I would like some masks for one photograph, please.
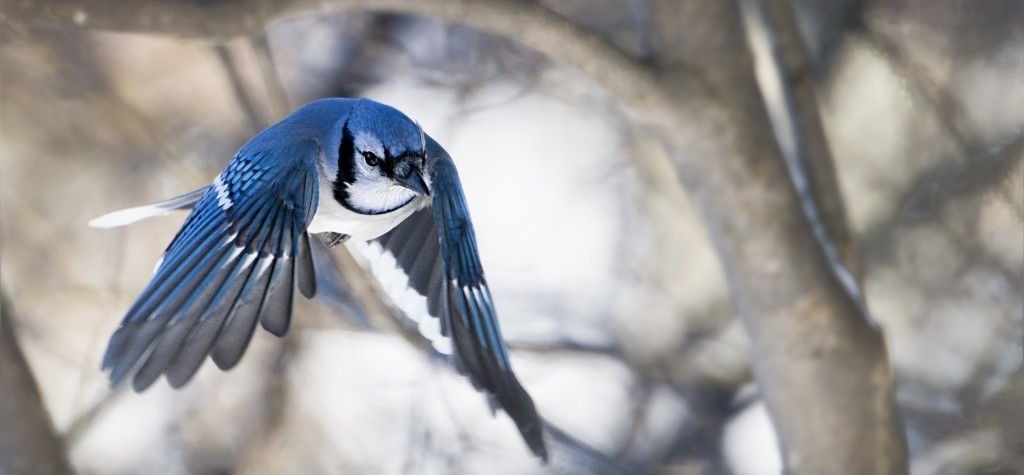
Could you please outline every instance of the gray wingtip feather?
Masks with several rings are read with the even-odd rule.
[[[294,276],[294,259],[277,259],[273,268],[268,289],[264,297],[263,307],[260,316],[260,324],[265,330],[278,337],[282,337],[287,333],[290,323],[290,318],[292,311]]]
[[[259,270],[265,263],[259,262],[248,278],[242,294],[222,330],[221,334],[210,355],[216,366],[222,370],[229,370],[238,364],[245,352],[255,332],[256,324],[263,302],[263,292],[267,287],[270,276],[269,272]]]
[[[310,299],[314,297],[317,290],[316,275],[316,271],[311,249],[310,238],[309,233],[304,233],[300,240],[299,253],[296,257],[297,265],[297,285],[301,294],[305,297]]]

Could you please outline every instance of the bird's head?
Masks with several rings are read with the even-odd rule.
[[[365,214],[382,214],[399,208],[420,196],[430,195],[429,176],[424,172],[426,139],[421,127],[397,109],[366,99],[362,99],[354,103],[349,114],[341,119],[342,123],[338,146],[337,174],[333,181],[335,198],[348,209]]]

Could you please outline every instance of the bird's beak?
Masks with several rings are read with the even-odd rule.
[[[415,167],[409,167],[409,171],[406,173],[395,178],[396,183],[423,196],[429,196],[430,192],[423,178],[421,171]]]

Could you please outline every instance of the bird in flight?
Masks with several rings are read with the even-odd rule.
[[[192,210],[164,253],[151,280],[128,311],[108,344],[102,363],[114,386],[131,376],[133,389],[141,392],[163,375],[175,389],[188,383],[208,356],[224,371],[238,364],[258,325],[276,336],[284,335],[289,327],[296,290],[308,299],[316,293],[315,265],[311,249],[321,237],[333,245],[348,239],[376,242],[408,277],[408,286],[427,299],[427,312],[439,321],[442,341],[434,341],[434,347],[450,354],[455,367],[513,419],[528,446],[541,460],[547,460],[542,423],[533,402],[513,372],[477,251],[475,235],[456,168],[447,152],[406,115],[392,107],[367,99],[329,98],[311,102],[249,140],[210,185],[159,203],[113,212],[89,222],[94,227],[116,227],[178,209]]]

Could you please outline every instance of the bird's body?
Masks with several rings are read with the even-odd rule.
[[[152,280],[129,310],[109,343],[103,363],[115,385],[131,375],[135,390],[144,390],[163,374],[175,388],[188,382],[208,356],[222,369],[229,369],[239,362],[258,324],[278,337],[288,330],[295,290],[309,298],[316,292],[312,234],[326,233],[376,243],[408,277],[408,286],[427,299],[429,315],[438,319],[445,344],[434,347],[449,349],[456,367],[512,417],[533,453],[546,460],[542,423],[532,401],[512,371],[476,247],[475,237],[456,169],[446,151],[399,110],[365,99],[323,99],[307,104],[247,142],[210,186],[157,204],[112,213],[91,222],[96,227],[113,227],[185,207],[194,209],[163,255]]]

